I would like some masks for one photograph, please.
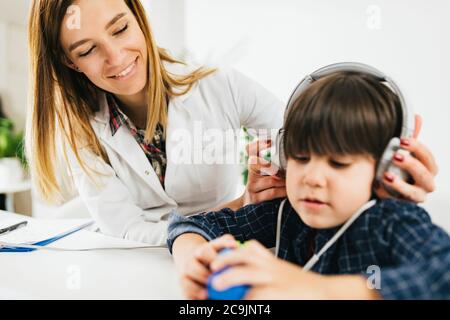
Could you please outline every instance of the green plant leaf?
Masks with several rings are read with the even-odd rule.
[[[26,159],[24,150],[23,146],[24,136],[23,132],[18,133],[14,133],[14,129],[13,122],[9,119],[4,118],[0,118],[0,158],[9,157],[18,157],[21,161],[25,168],[26,166]]]

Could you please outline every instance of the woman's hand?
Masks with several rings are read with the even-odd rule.
[[[417,203],[424,202],[428,193],[433,192],[435,188],[434,182],[434,178],[437,174],[438,168],[433,155],[426,146],[421,143],[416,139],[420,132],[422,121],[420,116],[416,115],[415,122],[415,130],[413,139],[401,139],[402,147],[414,154],[414,157],[410,155],[405,155],[398,153],[395,154],[393,160],[396,165],[409,173],[415,182],[409,183],[390,173],[385,173],[383,179],[383,183],[401,194],[403,198]],[[391,197],[383,187],[379,186],[376,190],[376,194],[381,198],[387,198]]]
[[[237,241],[230,235],[226,235],[211,241],[203,243],[196,248],[191,255],[182,261],[180,265],[177,265],[180,276],[181,285],[184,296],[188,299],[195,299],[202,300],[207,299],[207,295],[206,284],[211,272],[209,268],[211,262],[216,258],[219,251],[225,248],[237,248]],[[188,237],[193,234],[185,234],[176,239],[174,244],[175,246],[177,241],[184,241],[180,238],[184,236]]]
[[[247,145],[246,149],[249,157],[248,162],[248,180],[245,192],[243,198],[243,205],[254,204],[279,198],[287,197],[285,183],[285,179],[276,175],[278,169],[268,161],[261,157],[260,156],[260,152],[271,147],[271,140],[258,140]]]

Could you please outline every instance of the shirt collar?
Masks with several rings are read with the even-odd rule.
[[[340,226],[326,229],[318,229],[312,228],[305,224],[297,213],[289,203],[288,219],[287,224],[295,227],[285,229],[290,234],[286,234],[288,239],[292,239],[290,242],[294,250],[297,261],[307,262],[305,259],[309,253],[308,242],[309,237],[313,236],[315,247],[314,253],[318,253],[322,248],[336,233],[339,230]],[[324,255],[333,251],[330,247]],[[336,243],[331,246],[334,247]]]
[[[112,136],[116,135],[115,134],[122,125],[129,125],[129,119],[120,109],[113,95],[111,94],[107,94],[106,96],[109,113],[110,117],[109,122],[110,127]]]

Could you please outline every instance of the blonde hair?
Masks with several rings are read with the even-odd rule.
[[[56,171],[58,151],[57,144],[57,137],[61,137],[61,141],[71,149],[83,171],[92,177],[92,173],[99,173],[83,162],[79,150],[84,149],[101,158],[108,164],[107,156],[90,123],[90,119],[98,109],[100,90],[94,86],[86,76],[69,68],[63,63],[64,51],[60,42],[60,27],[68,8],[73,0],[33,0],[30,9],[28,32],[29,32],[30,65],[31,109],[28,113],[26,137],[26,147],[32,178],[42,199],[51,202],[58,202],[64,198]],[[162,62],[185,64],[170,56],[164,49],[157,47],[143,7],[139,0],[124,0],[134,15],[144,35],[148,49],[148,60],[147,75],[149,83],[148,87],[148,113],[145,138],[151,141],[158,123],[166,129],[168,119],[167,108],[168,102],[166,97],[183,95],[190,90],[196,81],[214,72],[215,69],[199,68],[186,75],[175,75],[168,72]],[[63,152],[66,165],[70,168],[65,150]]]

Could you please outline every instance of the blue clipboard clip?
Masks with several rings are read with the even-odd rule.
[[[89,222],[75,228],[69,230],[53,237],[43,240],[35,242],[29,243],[23,243],[25,244],[39,246],[45,246],[58,240],[90,226],[94,224],[94,220]],[[0,246],[0,253],[3,252],[28,252],[38,250],[36,249],[30,248],[26,248],[4,247]],[[16,244],[19,245],[21,244]]]

